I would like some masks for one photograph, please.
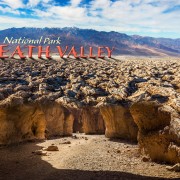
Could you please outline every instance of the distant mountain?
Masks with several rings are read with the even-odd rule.
[[[17,38],[24,37],[33,39],[37,39],[41,37],[41,36],[48,37],[55,39],[56,37],[60,37],[62,43],[61,46],[66,46],[66,45],[70,46],[74,45],[78,48],[83,45],[86,49],[90,46],[96,47],[99,46],[107,46],[115,48],[113,54],[116,55],[135,55],[152,56],[171,55],[176,56],[180,56],[180,39],[159,38],[145,37],[140,36],[136,35],[131,36],[113,31],[111,32],[98,31],[90,29],[68,28],[9,28],[11,29],[1,30],[0,33],[0,43],[3,43],[5,37],[12,37]],[[54,51],[56,45],[52,45],[51,47]],[[11,46],[16,46],[15,44]]]

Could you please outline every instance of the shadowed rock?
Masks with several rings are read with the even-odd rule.
[[[104,134],[105,130],[104,123],[104,121],[101,114],[100,113],[99,109],[90,107],[88,108],[86,108],[82,110],[82,120],[84,133],[89,134]]]
[[[105,132],[106,137],[113,138],[121,138],[130,140],[135,141],[137,140],[137,133],[138,129],[135,123],[134,122],[132,117],[129,111],[129,109],[119,105],[113,105],[115,106],[111,106],[101,107],[100,109],[102,116],[105,122],[106,131]]]
[[[172,164],[180,162],[180,122],[179,115],[175,113],[173,109],[172,108],[168,106],[164,106],[154,102],[138,102],[140,103],[135,103],[130,109],[132,115],[139,129],[138,140],[139,146],[141,150],[142,153],[148,154],[151,158],[151,159],[155,161],[172,163]]]

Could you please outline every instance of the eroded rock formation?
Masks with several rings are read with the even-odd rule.
[[[45,139],[46,137],[59,135],[63,136],[72,135],[73,129],[73,124],[74,118],[70,112],[59,104],[55,103],[47,104],[30,103],[26,104],[12,105],[8,105],[1,107],[0,112],[0,144],[6,144],[18,142],[26,140],[35,139]]]
[[[136,124],[135,124],[128,108],[120,105],[113,105],[111,106],[107,106],[103,107],[102,106],[100,110],[102,115],[105,122],[106,131],[105,132],[106,137],[113,138],[121,138],[130,140],[135,141],[137,141],[137,133],[138,129]]]
[[[46,130],[47,136],[67,136],[72,135],[73,131],[73,126],[74,118],[71,112],[67,109],[59,104],[57,103],[49,102],[47,103],[41,107],[43,112],[44,112],[45,117],[46,121]]]
[[[6,144],[35,138],[42,139],[50,136],[59,135],[71,135],[73,131],[83,132],[87,134],[100,134],[105,132],[106,136],[112,138],[116,137],[136,141],[138,131],[138,141],[141,151],[149,155],[152,160],[174,163],[179,162],[180,120],[180,78],[179,74],[180,70],[180,65],[179,60],[146,58],[139,60],[139,57],[129,60],[120,59],[114,60],[75,60],[47,61],[23,61],[9,60],[0,62],[0,144]]]
[[[40,139],[44,139],[45,137],[45,130],[46,126],[45,123],[45,118],[43,113],[38,106],[34,104],[33,106],[28,104],[26,105],[22,105],[7,107],[1,108],[0,113],[0,140],[0,144],[6,144],[23,141],[24,140],[37,138]]]
[[[104,121],[101,114],[100,113],[99,109],[97,108],[89,107],[82,109],[82,117],[83,129],[84,133],[89,134],[104,134],[105,130]]]
[[[135,122],[138,126],[139,132],[138,136],[138,140],[139,146],[142,152],[143,153],[148,154],[152,160],[161,162],[163,161],[171,163],[176,163],[180,162],[180,122],[179,115],[169,106],[164,106],[160,104],[153,102],[138,102],[133,105],[130,110]]]

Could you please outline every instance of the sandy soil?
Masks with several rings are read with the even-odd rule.
[[[131,144],[124,141],[113,139],[115,140],[110,140],[104,137],[104,135],[94,135],[74,134],[73,137],[69,137],[53,139],[42,142],[30,142],[16,145],[12,145],[8,147],[0,147],[0,179],[4,180],[23,179],[39,179],[37,180],[46,179],[58,179],[62,180],[69,179],[83,180],[94,179],[139,179],[178,179],[180,173],[168,171],[165,164],[159,164],[152,162],[143,162],[141,156],[138,151],[138,146],[135,144]],[[49,145],[54,145],[58,147],[59,151],[47,151],[45,150]],[[38,155],[37,151],[43,152]]]

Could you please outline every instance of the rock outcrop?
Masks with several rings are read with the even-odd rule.
[[[175,163],[179,163],[180,161],[180,119],[178,114],[169,106],[164,106],[155,102],[146,102],[142,101],[144,102],[140,102],[133,104],[130,110],[133,117],[137,125],[139,130],[138,137],[138,141],[141,152],[146,154],[150,156],[150,157],[153,161],[166,162],[174,164]]]
[[[38,139],[44,139],[50,136],[54,136],[59,135],[63,136],[72,135],[73,129],[73,124],[74,118],[70,112],[66,109],[60,105],[56,103],[46,104],[41,104],[35,103],[31,104],[12,105],[8,105],[1,107],[0,112],[0,144],[7,144],[19,142],[27,140]]]
[[[110,106],[107,106],[103,107],[102,106],[100,110],[102,115],[105,122],[106,131],[105,132],[106,137],[111,138],[118,138],[127,139],[133,141],[137,141],[137,135],[138,129],[136,124],[135,124],[128,108],[124,107],[120,105],[114,105]]]
[[[85,134],[104,134],[105,130],[104,121],[101,114],[100,113],[99,109],[97,108],[89,107],[82,109],[82,118],[83,130]]]
[[[42,110],[45,116],[46,124],[46,137],[51,136],[68,136],[72,135],[73,131],[73,126],[74,118],[71,112],[66,109],[66,108],[61,106],[60,104],[51,102],[49,104],[41,105]]]
[[[25,140],[33,139],[37,138],[40,139],[44,139],[45,137],[45,132],[46,126],[45,117],[43,113],[38,106],[34,104],[33,106],[28,104],[27,105],[23,105],[7,107],[1,108],[0,113],[0,125],[0,144],[8,144],[18,142]]]

